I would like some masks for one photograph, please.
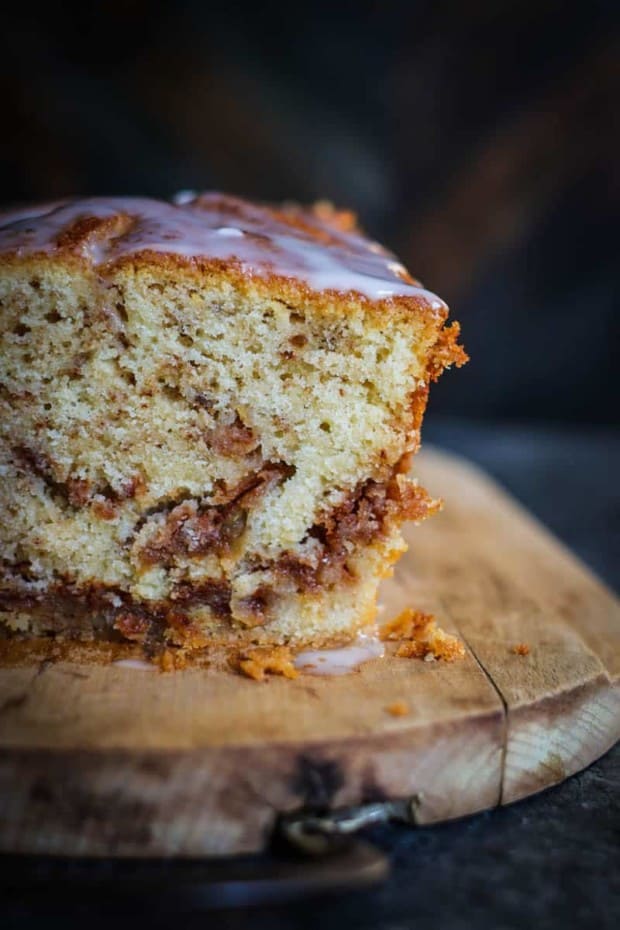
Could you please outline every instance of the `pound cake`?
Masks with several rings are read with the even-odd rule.
[[[345,640],[374,619],[378,583],[405,548],[399,529],[404,520],[420,521],[440,506],[409,475],[430,385],[447,366],[467,360],[444,302],[418,284],[391,254],[359,233],[352,215],[329,206],[268,208],[219,194],[187,195],[172,203],[140,198],[97,198],[56,202],[0,213],[1,405],[0,467],[1,549],[0,618],[11,633],[82,638],[127,638],[150,647],[200,649],[214,643],[321,645]]]

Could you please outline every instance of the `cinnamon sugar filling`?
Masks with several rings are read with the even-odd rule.
[[[303,595],[355,581],[352,557],[365,547],[382,541],[394,526],[405,520],[420,521],[440,507],[425,490],[404,478],[397,467],[387,481],[367,480],[312,526],[306,538],[314,541],[312,559],[289,550],[270,562],[251,564],[248,570],[272,574],[274,584],[261,583],[249,596],[236,600],[234,617],[231,609],[232,587],[227,580],[175,583],[168,599],[148,602],[134,598],[127,591],[98,584],[79,586],[61,579],[43,591],[24,591],[28,578],[28,565],[7,566],[15,578],[15,585],[0,591],[0,611],[21,611],[48,629],[72,635],[105,638],[122,637],[147,643],[163,642],[169,630],[177,640],[197,634],[190,612],[197,607],[207,607],[213,619],[228,627],[235,622],[249,628],[269,623],[271,608],[284,589]],[[145,564],[169,565],[176,555],[193,557],[228,551],[243,531],[248,510],[267,487],[286,478],[286,466],[271,464],[249,479],[242,492],[222,506],[201,507],[190,501],[175,506],[139,554]]]

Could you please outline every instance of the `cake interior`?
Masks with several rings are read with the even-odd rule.
[[[384,316],[367,301],[295,301],[257,283],[233,281],[217,274],[182,273],[165,265],[126,263],[103,275],[81,262],[59,264],[35,259],[4,268],[0,283],[2,342],[0,365],[0,484],[2,573],[0,615],[13,631],[52,632],[81,636],[120,636],[146,643],[170,642],[196,649],[215,640],[304,644],[336,642],[373,619],[378,580],[404,549],[399,527],[404,519],[421,519],[438,506],[406,473],[418,442],[430,375],[440,356],[440,323],[406,309]]]

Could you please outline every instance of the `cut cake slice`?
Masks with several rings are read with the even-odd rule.
[[[415,281],[390,253],[360,234],[351,215],[321,203],[311,209],[262,207],[216,193],[170,203],[138,198],[101,198],[58,202],[0,214],[1,406],[0,469],[1,540],[0,618],[10,630],[35,635],[54,633],[84,638],[123,637],[147,644],[201,648],[216,642],[321,645],[345,640],[374,619],[378,583],[404,549],[400,528],[404,520],[421,520],[440,506],[408,475],[431,383],[450,364],[467,360],[457,341],[459,324],[446,325],[447,306]]]

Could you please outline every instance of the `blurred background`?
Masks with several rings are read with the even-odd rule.
[[[42,14],[29,4],[12,4],[3,14],[3,71],[0,200],[5,203],[68,195],[117,193],[168,196],[180,188],[218,188],[266,200],[327,198],[356,210],[364,227],[395,250],[416,276],[447,299],[460,321],[472,364],[442,380],[431,401],[432,415],[607,425],[617,419],[613,353],[618,305],[620,38],[618,1],[577,3],[465,0],[458,2],[257,3],[159,2],[155,0],[110,0],[98,3],[48,4]]]

